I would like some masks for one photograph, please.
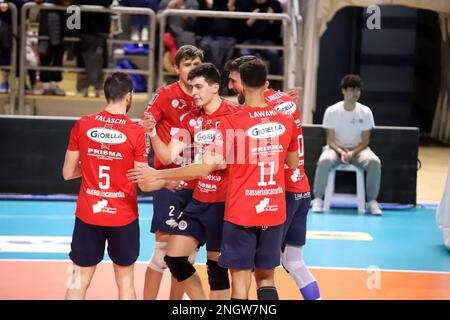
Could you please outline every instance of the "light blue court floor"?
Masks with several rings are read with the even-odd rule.
[[[421,271],[450,273],[450,252],[443,246],[441,234],[435,223],[435,209],[427,208],[412,208],[400,210],[384,210],[383,216],[358,215],[354,209],[334,209],[329,213],[321,214],[309,213],[307,243],[305,250],[305,260],[308,265],[314,267],[356,269],[378,268],[384,270],[398,270]],[[57,260],[67,260],[74,221],[75,201],[12,201],[0,200],[0,260],[20,259]],[[149,232],[153,208],[151,203],[140,203],[141,249],[139,261],[148,261],[153,250],[154,238]],[[205,251],[202,249],[197,260],[200,264],[206,262]],[[109,259],[106,254],[105,259]]]

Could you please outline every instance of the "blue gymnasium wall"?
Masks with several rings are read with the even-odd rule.
[[[77,194],[80,181],[64,181],[62,177],[62,167],[71,127],[73,126],[74,120],[36,118],[0,117],[0,193],[13,193],[41,195],[52,194]],[[415,128],[380,127],[373,130],[370,146],[382,161],[382,180],[379,201],[393,203],[416,204],[416,189],[419,130]],[[325,143],[325,132],[320,126],[314,125],[310,126],[304,125],[305,147],[305,169],[311,184],[314,180],[315,166],[317,160]],[[351,176],[337,176],[337,189],[341,192],[352,190],[354,186]]]

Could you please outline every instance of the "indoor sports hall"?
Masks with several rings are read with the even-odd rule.
[[[64,182],[62,170],[71,128],[81,116],[98,112],[107,106],[101,88],[93,83],[83,86],[90,67],[97,65],[101,74],[107,75],[119,70],[133,76],[133,102],[128,117],[138,122],[157,88],[178,80],[173,63],[176,40],[169,41],[166,30],[176,18],[189,17],[205,29],[206,21],[268,21],[279,23],[278,40],[262,43],[235,36],[232,46],[207,56],[223,73],[221,96],[236,102],[236,94],[227,88],[226,61],[240,56],[242,52],[275,51],[280,63],[277,70],[269,68],[269,83],[277,90],[298,92],[297,104],[301,111],[304,145],[304,166],[312,191],[316,173],[316,165],[327,140],[322,123],[326,108],[343,99],[339,84],[344,75],[351,73],[359,74],[363,80],[360,102],[371,108],[375,122],[369,146],[381,160],[381,185],[377,201],[383,214],[370,214],[365,206],[364,172],[351,165],[336,167],[328,175],[324,212],[308,212],[304,260],[317,280],[322,300],[450,300],[450,1],[388,0],[272,0],[244,1],[244,4],[275,1],[282,8],[280,12],[240,11],[238,0],[226,2],[223,10],[188,6],[159,9],[160,1],[148,1],[148,7],[125,6],[121,1],[111,1],[107,6],[91,6],[88,1],[80,7],[70,9],[60,1],[0,1],[0,269],[0,300],[63,300],[73,272],[73,264],[69,258],[80,179]],[[39,43],[53,37],[54,33],[42,29],[44,12],[65,13],[76,27],[78,13],[101,14],[108,22],[108,35],[104,40],[106,54],[93,61],[76,46],[87,37],[83,32],[60,35],[61,57],[47,61],[42,57],[57,54],[56,46],[45,53]],[[143,298],[144,276],[155,245],[155,237],[149,232],[154,211],[153,194],[139,191],[138,200],[140,235],[140,253],[135,266],[134,281],[138,300]],[[104,260],[98,265],[86,297],[90,300],[117,300],[117,291],[111,259],[105,251]],[[275,283],[281,300],[303,300],[293,278],[280,266],[275,269]],[[206,250],[202,246],[195,263],[205,291],[209,293]],[[157,299],[169,299],[170,271],[165,270]],[[193,35],[197,45],[203,44],[198,26],[185,34],[186,39]],[[43,81],[46,75],[60,73],[59,80]],[[256,299],[256,288],[253,280],[249,298]],[[239,24],[231,24],[230,29],[240,34]],[[7,42],[7,27],[13,37]],[[94,25],[102,20],[90,19]],[[265,62],[272,59],[261,54]]]

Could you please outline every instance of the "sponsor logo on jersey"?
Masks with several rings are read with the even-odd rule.
[[[212,129],[208,130],[205,130],[195,133],[194,137],[194,141],[197,143],[202,144],[211,144],[216,133],[216,130]]]
[[[116,152],[107,150],[101,150],[93,148],[88,148],[88,155],[90,156],[94,156],[99,158],[112,159],[123,159],[122,155],[120,152]]]
[[[294,170],[291,176],[292,183],[293,181],[294,183],[298,181],[299,179],[300,174],[300,170],[299,169],[295,169],[297,170]]]
[[[172,228],[178,227],[177,226],[178,224],[175,219],[171,218],[167,220],[166,221],[165,223]]]
[[[284,149],[282,145],[267,145],[265,146],[253,147],[251,151],[252,151],[252,154],[268,154],[279,153],[284,151]]]
[[[275,122],[265,122],[267,123],[262,123],[255,125],[248,129],[247,133],[251,138],[260,139],[264,139],[276,137],[281,135],[285,132],[285,128],[282,124]]]
[[[176,108],[181,109],[182,109],[187,106],[187,104],[185,100],[183,99],[173,99],[171,102],[171,106],[176,109]]]
[[[93,212],[94,213],[98,213],[102,212],[103,208],[105,208],[107,206],[108,202],[107,200],[101,200],[92,206]]]
[[[124,143],[127,139],[126,135],[119,131],[118,130],[101,127],[97,127],[88,130],[87,133],[88,138],[96,142],[104,144],[116,145],[119,144]]]
[[[290,101],[276,105],[275,109],[285,114],[289,114],[290,115],[294,114],[296,110],[296,106],[294,102]]]
[[[299,200],[307,198],[310,198],[311,196],[310,192],[305,192],[303,193],[295,193],[294,196],[294,200]]]
[[[207,193],[212,192],[217,192],[217,186],[213,184],[203,182],[199,181],[198,184],[198,186],[201,192]]]
[[[256,206],[256,213],[259,214],[265,211],[266,206],[269,204],[270,200],[269,198],[265,198],[257,205]]]

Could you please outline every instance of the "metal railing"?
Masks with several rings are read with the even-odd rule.
[[[303,19],[300,13],[300,8],[299,1],[295,0],[291,0],[290,3],[290,8],[293,21],[294,21],[292,31],[293,29],[293,36],[294,40],[293,51],[292,55],[291,64],[293,64],[291,71],[292,81],[293,87],[300,91],[300,98],[303,96],[304,82],[305,81],[304,76],[303,46],[304,41],[303,34]]]
[[[99,6],[84,5],[79,7],[81,12],[90,12],[116,14],[135,14],[148,16],[150,21],[149,40],[145,41],[122,40],[107,38],[108,45],[117,44],[142,43],[149,46],[148,63],[148,69],[140,69],[126,70],[122,69],[119,71],[129,74],[135,74],[147,76],[148,95],[154,90],[154,58],[156,26],[156,15],[153,10],[146,8],[134,8],[115,6],[117,7],[109,8]],[[29,25],[28,15],[31,10],[50,10],[67,11],[67,7],[50,4],[37,5],[33,3],[25,3],[21,10],[21,19],[22,23],[20,32],[21,38],[20,70],[19,85],[19,113],[23,113],[25,97],[25,87],[27,70],[48,71],[85,72],[85,68],[78,68],[62,66],[61,67],[39,66],[31,66],[27,64],[24,50],[27,38],[34,37],[42,40],[48,38],[44,36],[31,36],[27,34],[27,29]],[[81,40],[77,37],[63,37],[63,41],[68,42],[78,42]],[[112,73],[118,71],[117,69],[105,68],[103,70],[104,73]]]
[[[166,29],[167,17],[172,16],[206,17],[233,19],[247,19],[252,18],[258,20],[279,20],[283,22],[283,45],[279,46],[243,44],[239,44],[235,45],[235,48],[243,48],[263,50],[275,49],[283,51],[283,75],[269,75],[267,79],[282,80],[284,89],[287,89],[288,85],[288,81],[290,54],[289,46],[291,42],[291,33],[290,33],[292,21],[289,15],[287,14],[238,12],[213,11],[176,9],[168,9],[158,14],[160,26],[159,62],[158,69],[158,85],[162,87],[164,78],[163,63],[164,46],[162,40]]]
[[[12,3],[8,2],[9,11],[11,12],[11,21],[12,43],[10,59],[10,65],[1,65],[0,68],[1,70],[5,70],[9,72],[9,98],[10,98],[8,114],[14,114],[15,107],[16,89],[16,81],[17,59],[17,53],[18,19],[18,11],[16,6]]]

